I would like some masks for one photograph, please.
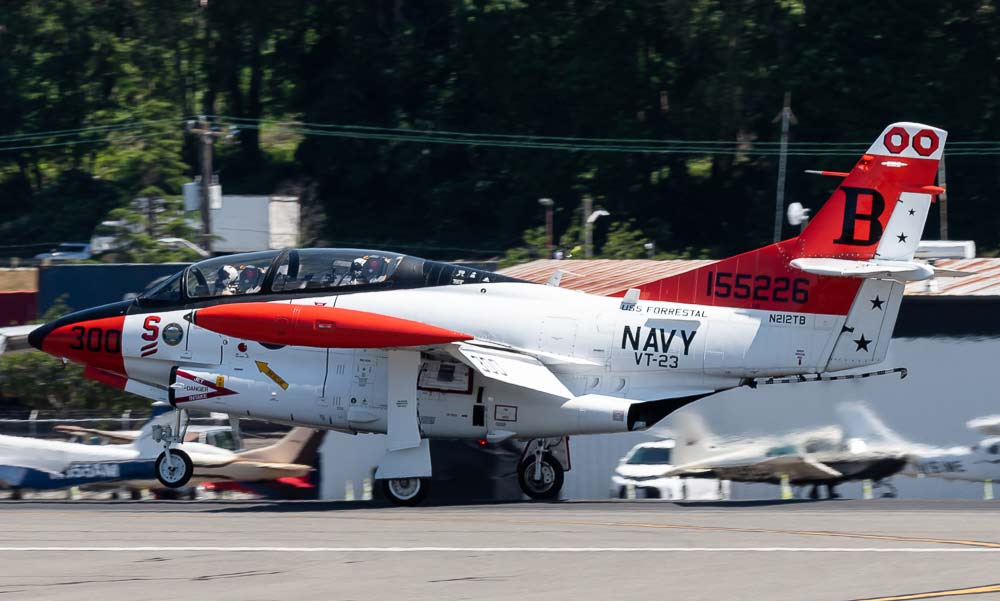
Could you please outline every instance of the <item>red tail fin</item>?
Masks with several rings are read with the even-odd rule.
[[[886,259],[911,259],[921,236],[931,196],[940,192],[933,184],[947,135],[944,130],[913,123],[898,123],[888,126],[799,236],[674,276],[640,286],[641,299],[739,308],[846,315],[861,285],[858,279],[813,275],[792,267],[789,262],[797,258],[813,257],[855,260]]]

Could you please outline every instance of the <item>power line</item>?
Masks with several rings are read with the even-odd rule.
[[[566,137],[485,133],[300,122],[271,119],[255,119],[224,116],[211,116],[214,122],[224,121],[244,129],[282,128],[291,133],[305,136],[410,143],[578,152],[608,152],[613,153],[760,156],[767,157],[781,155],[780,142],[752,141]],[[160,119],[127,122],[78,128],[0,136],[0,152],[52,148],[109,141],[114,134],[129,133],[135,140],[144,139],[163,126],[182,123],[188,119]],[[859,156],[870,144],[855,142],[788,142],[788,156]],[[961,141],[950,143],[947,155],[952,156],[1000,156],[1000,141]],[[3,143],[39,141],[35,144],[17,144],[5,147]]]

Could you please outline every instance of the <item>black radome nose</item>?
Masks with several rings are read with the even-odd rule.
[[[46,336],[55,328],[55,321],[40,325],[29,333],[27,338],[30,345],[38,350],[42,350],[42,345]]]

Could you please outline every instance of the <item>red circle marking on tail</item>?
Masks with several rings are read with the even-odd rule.
[[[883,139],[883,142],[888,151],[894,154],[898,154],[904,150],[910,143],[909,135],[904,128],[897,126],[889,130],[885,135]],[[899,142],[898,144],[894,142],[894,136],[899,136]]]
[[[923,129],[913,136],[912,147],[920,156],[927,157],[934,153],[939,148],[939,138],[935,132],[929,129]],[[926,148],[923,144],[923,139],[928,141]]]

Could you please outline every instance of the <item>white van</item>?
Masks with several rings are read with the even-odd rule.
[[[620,461],[612,477],[610,492],[610,497],[626,499],[634,498],[680,500],[728,500],[730,496],[730,481],[707,478],[684,478],[664,475],[673,467],[671,463],[672,454],[675,444],[675,440],[667,439],[662,441],[642,443],[632,448]]]

